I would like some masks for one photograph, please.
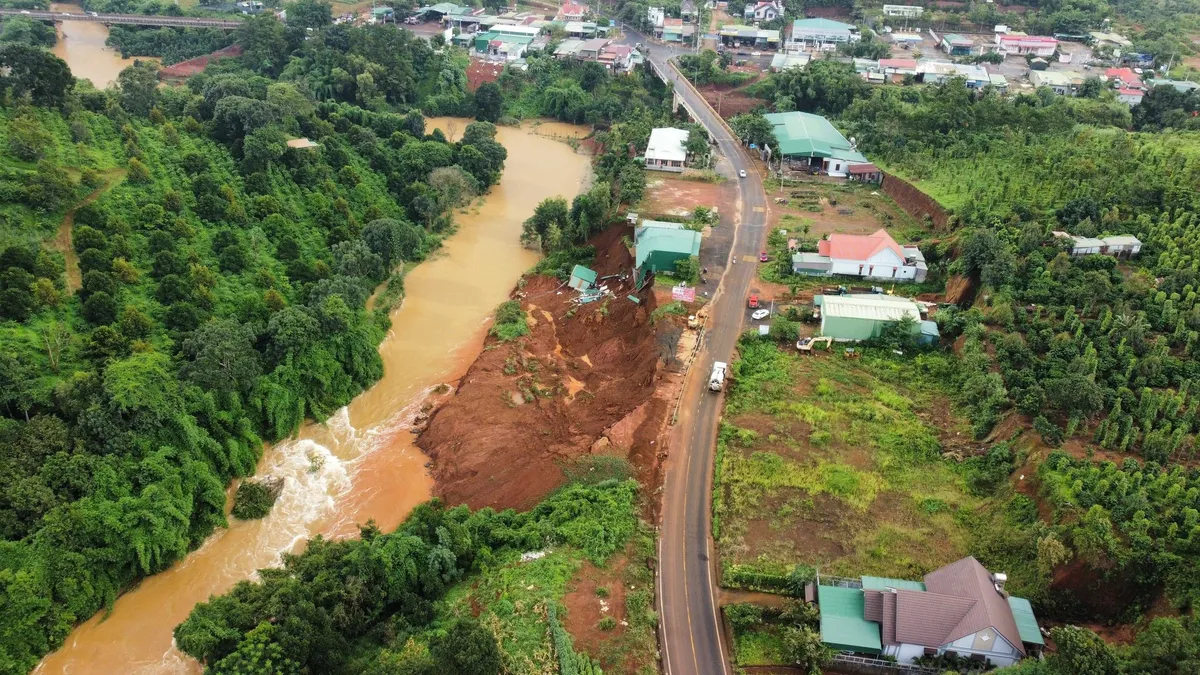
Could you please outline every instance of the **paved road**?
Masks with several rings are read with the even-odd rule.
[[[108,24],[122,24],[156,26],[189,27],[210,27],[234,29],[241,25],[240,20],[219,19],[198,17],[180,17],[132,14],[117,14],[76,12],[72,13],[36,10],[0,9],[0,16],[11,15],[25,15],[34,20],[59,22],[64,21],[90,21]]]
[[[766,197],[759,176],[739,144],[700,96],[666,63],[675,50],[651,44],[649,59],[674,82],[675,88],[714,137],[721,151],[737,171],[745,170],[748,176],[739,180],[740,220],[730,260],[717,292],[703,344],[686,382],[679,417],[671,438],[671,454],[666,473],[659,547],[659,594],[662,652],[667,675],[728,675],[731,671],[722,637],[716,601],[715,556],[711,539],[711,489],[717,425],[723,395],[707,392],[706,385],[713,361],[729,361],[741,329],[745,299],[756,268],[757,254],[765,237]],[[629,31],[625,42],[648,42],[639,34]]]

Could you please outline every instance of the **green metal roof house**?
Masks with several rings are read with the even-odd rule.
[[[578,290],[585,290],[590,288],[596,284],[597,276],[597,272],[582,265],[577,264],[573,269],[568,283],[569,287]]]
[[[635,266],[639,283],[643,280],[648,272],[674,272],[676,261],[700,254],[701,234],[692,230],[684,229],[681,224],[645,220],[641,227],[635,228],[634,247]]]
[[[775,149],[779,154],[791,160],[809,160],[809,164],[820,167],[831,176],[845,177],[851,164],[868,164],[867,158],[856,150],[852,144],[825,118],[817,115],[797,111],[793,112],[765,114],[765,118],[772,124],[777,147]]]
[[[919,306],[910,299],[883,295],[826,295],[821,297],[820,305],[822,309],[820,334],[838,341],[856,341],[869,340],[879,336],[885,327],[906,317],[913,319],[914,333],[919,332],[921,318]]]
[[[818,601],[820,609],[820,626],[822,641],[835,650],[874,655],[882,653],[882,647],[879,624],[864,619],[865,603],[863,589],[818,585]]]

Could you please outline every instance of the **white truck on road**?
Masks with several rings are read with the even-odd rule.
[[[716,361],[714,363],[709,382],[709,390],[715,392],[721,391],[723,387],[727,366],[725,362]]]

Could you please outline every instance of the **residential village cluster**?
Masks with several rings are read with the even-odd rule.
[[[678,16],[669,16],[663,7],[648,7],[646,21],[656,39],[667,45],[694,47],[715,42],[717,50],[735,50],[739,57],[762,57],[764,69],[775,71],[806,67],[814,58],[838,58],[853,62],[854,68],[868,83],[938,83],[957,76],[971,89],[994,88],[1001,91],[1047,87],[1061,95],[1076,95],[1086,79],[1094,77],[1112,85],[1121,101],[1135,106],[1147,90],[1163,84],[1184,91],[1200,88],[1200,83],[1155,77],[1146,57],[1131,50],[1133,42],[1118,34],[1097,29],[1084,35],[1028,35],[999,24],[988,34],[943,33],[906,27],[909,20],[919,20],[925,8],[907,5],[883,5],[883,17],[897,26],[886,26],[879,37],[894,46],[894,58],[872,59],[841,57],[837,45],[859,42],[863,36],[858,26],[826,18],[794,18],[786,31],[759,27],[789,16],[784,0],[762,0],[745,4],[741,14],[743,23],[722,25],[709,35],[699,21],[701,14],[693,0],[683,0]],[[595,61],[615,71],[628,70],[644,60],[643,54],[628,46],[613,43],[616,27],[603,20],[587,4],[566,1],[551,20],[544,14],[519,11],[491,14],[483,9],[446,2],[419,8],[405,23],[445,30],[447,39],[474,52],[480,58],[524,68],[524,57],[552,46],[551,29],[558,29],[565,38],[555,44],[555,57]],[[390,7],[372,9],[372,21],[385,21],[393,15]],[[1001,57],[1000,63],[978,63],[979,57],[993,53]],[[732,15],[727,3],[715,4]]]

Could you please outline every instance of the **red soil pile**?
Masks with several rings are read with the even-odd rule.
[[[242,54],[242,47],[236,43],[207,55],[201,56],[160,69],[159,74],[160,79],[184,79],[200,73],[211,63],[225,58],[236,57]]]
[[[494,82],[498,80],[505,67],[504,63],[489,62],[481,59],[472,58],[469,63],[467,71],[467,87],[469,91],[474,91],[482,84],[486,82]]]
[[[472,507],[529,508],[567,480],[563,469],[592,453],[629,458],[645,484],[653,486],[658,472],[658,438],[670,407],[669,399],[655,388],[665,375],[660,356],[675,345],[661,345],[656,333],[670,330],[667,320],[656,330],[649,318],[656,306],[651,287],[639,292],[640,305],[626,298],[634,292],[631,258],[621,239],[631,234],[629,227],[613,227],[591,241],[598,253],[594,268],[600,277],[620,273],[630,274],[625,282],[615,279],[602,282],[616,295],[608,300],[575,306],[576,293],[551,277],[531,277],[514,297],[521,299],[532,333],[507,344],[489,336],[483,351],[464,376],[455,395],[433,415],[417,443],[431,458],[436,495],[451,504],[467,503]]]

